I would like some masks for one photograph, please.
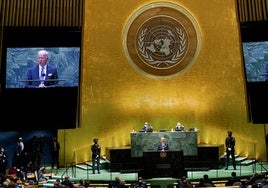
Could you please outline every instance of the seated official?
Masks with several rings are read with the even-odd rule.
[[[177,122],[175,129],[175,131],[184,131],[184,126],[179,122]]]
[[[61,183],[64,187],[73,188],[74,187],[74,183],[72,182],[70,177],[67,175]]]
[[[158,145],[158,146],[157,150],[160,151],[168,151],[169,149],[169,147],[167,143],[166,144],[166,139],[163,137],[161,137],[160,142]]]
[[[146,180],[145,182],[141,176],[140,178],[139,176],[138,181],[136,184],[135,183],[133,187],[136,188],[147,188],[147,185]]]
[[[152,126],[147,123],[149,122],[145,122],[142,128],[142,131],[147,132],[152,132],[153,131],[153,127]]]
[[[108,187],[115,188],[126,188],[126,187],[125,183],[126,184],[125,180],[121,180],[118,176],[116,178],[115,176],[115,181]]]
[[[233,171],[231,174],[231,176],[226,183],[225,186],[234,186],[232,185],[236,182],[241,182],[241,180],[238,176],[237,178],[236,172]]]
[[[193,188],[193,187],[192,183],[188,180],[186,176],[182,176],[181,179],[177,180],[177,184],[178,183],[176,187],[177,188]]]
[[[49,179],[46,177],[45,177],[44,173],[45,175],[45,167],[42,167],[38,170],[37,175],[38,182],[45,182]]]

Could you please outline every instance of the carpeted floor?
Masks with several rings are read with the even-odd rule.
[[[70,176],[73,181],[78,183],[81,178],[92,183],[109,183],[114,181],[115,177],[120,177],[120,179],[124,179],[127,183],[132,183],[137,181],[138,177],[138,173],[134,173],[110,172],[110,170],[102,168],[100,174],[93,174],[90,163],[86,163],[70,167],[57,169],[51,169],[50,167],[46,167],[46,171],[52,173],[53,175],[49,181],[42,187],[53,187],[53,182],[57,179],[63,179],[66,175]],[[234,170],[230,168],[226,171],[224,167],[217,169],[210,169],[198,171],[194,171],[188,170],[187,173],[188,179],[191,181],[196,182],[206,174],[214,181],[225,180],[229,178]],[[242,164],[238,165],[235,171],[239,177],[247,178],[255,173],[266,174],[268,167],[268,162],[255,162],[257,163],[247,164],[248,165]],[[156,178],[146,179],[146,182],[151,184],[151,187],[159,188],[172,187],[174,182],[178,180],[177,178],[167,177],[154,177]]]

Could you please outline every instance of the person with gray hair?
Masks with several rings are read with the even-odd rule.
[[[40,50],[39,52],[38,50],[38,55],[37,60],[38,58],[38,65],[36,65],[28,69],[26,77],[26,83],[25,87],[28,88],[39,88],[52,87],[56,87],[58,83],[57,78],[58,80],[58,73],[56,68],[50,65],[48,65],[49,55],[48,51],[44,50]]]
[[[166,138],[162,137],[161,136],[160,142],[159,142],[157,150],[160,151],[168,151],[169,150],[169,146],[166,142]]]

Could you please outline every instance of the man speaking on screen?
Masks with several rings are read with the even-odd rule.
[[[48,51],[44,50],[40,50],[39,52],[38,50],[38,65],[36,65],[28,69],[26,78],[27,80],[25,88],[41,88],[52,87],[56,87],[58,83],[58,75],[57,70],[56,68],[49,65],[48,64],[49,55],[48,57]]]

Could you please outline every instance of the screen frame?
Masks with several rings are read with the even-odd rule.
[[[72,47],[76,47],[80,48],[80,56],[78,69],[79,73],[78,78],[78,88],[80,83],[81,63],[81,28],[73,27],[67,27],[59,28],[51,27],[43,28],[37,27],[39,28],[33,27],[5,27],[3,31],[2,59],[1,68],[1,89],[3,92],[7,89],[6,87],[7,61],[7,49],[10,48],[61,48],[65,47],[67,48]]]
[[[1,74],[0,79],[1,83],[0,100],[1,119],[0,123],[4,125],[4,123],[9,122],[9,126],[1,126],[0,131],[21,130],[19,129],[28,130],[64,129],[72,129],[77,127],[79,123],[80,86],[81,68],[81,38],[82,36],[81,27],[3,27],[3,34],[1,64]],[[78,83],[77,87],[60,87],[40,89],[41,88],[6,88],[6,49],[15,47],[13,48],[56,47],[80,47],[79,72]],[[43,106],[39,109],[39,100],[43,98]]]
[[[242,42],[242,48],[244,64],[246,80],[248,82],[263,82],[268,81],[267,79],[268,57],[268,50],[266,53],[265,48],[266,45],[268,48],[268,41],[264,40],[265,41],[260,41]]]
[[[5,89],[19,88],[23,88],[28,83],[27,80],[28,80],[26,76],[29,69],[38,65],[37,60],[37,55],[38,51],[42,50],[46,50],[48,53],[48,60],[47,65],[51,67],[55,67],[57,70],[58,79],[57,87],[78,87],[79,81],[80,66],[81,60],[80,61],[81,47],[58,47],[52,46],[50,47],[7,47],[4,59],[6,60],[5,64],[6,70],[5,69],[6,76],[4,84],[5,84]],[[70,54],[74,57],[67,57],[61,55],[63,54]],[[70,58],[73,58],[71,62]],[[36,80],[36,82],[40,82]]]
[[[249,122],[253,123],[254,124],[264,124],[268,123],[268,100],[266,99],[268,95],[268,82],[266,81],[248,81],[247,77],[245,60],[244,55],[243,47],[243,43],[252,42],[261,42],[268,41],[268,23],[266,22],[245,22],[240,25],[241,43],[241,53],[243,64],[245,78],[246,92],[248,112]]]

